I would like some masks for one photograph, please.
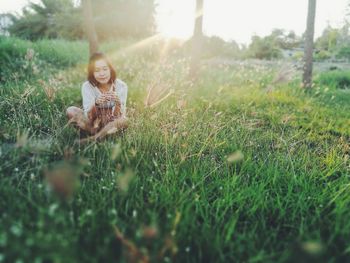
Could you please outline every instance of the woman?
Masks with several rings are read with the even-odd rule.
[[[77,107],[72,106],[68,108],[66,113],[70,123],[74,124],[82,130],[94,135],[84,140],[94,139],[96,140],[104,137],[108,134],[127,128],[126,109],[127,89],[127,85],[122,81],[116,77],[116,72],[106,56],[102,53],[93,53],[89,60],[87,81],[82,86],[83,110]]]

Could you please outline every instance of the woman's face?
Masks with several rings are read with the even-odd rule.
[[[104,59],[100,59],[95,62],[94,76],[97,81],[101,84],[107,84],[109,81],[111,76],[111,72],[109,67],[107,63]]]

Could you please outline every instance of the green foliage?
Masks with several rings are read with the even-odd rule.
[[[43,60],[51,63],[57,67],[61,68],[62,67],[68,67],[73,66],[80,62],[87,61],[88,57],[88,52],[87,43],[82,41],[77,41],[71,42],[64,40],[60,39],[54,40],[46,40],[48,39],[34,42],[34,50],[36,50],[39,58]]]
[[[350,88],[350,72],[348,71],[330,71],[328,72],[320,73],[317,79],[318,84],[328,86],[329,88],[336,89],[345,89]]]
[[[63,40],[44,40],[33,42],[16,38],[0,37],[0,65],[1,69],[0,76],[0,82],[15,80],[29,80],[34,78],[43,77],[43,72],[49,73],[55,71],[60,68],[76,65],[78,63],[87,60],[88,49],[87,44],[79,41],[74,42],[70,42]]]
[[[248,51],[248,56],[253,58],[264,59],[272,59],[281,58],[282,54],[275,40],[272,36],[262,37],[264,38],[257,36],[253,36]]]
[[[24,10],[22,16],[11,15],[12,24],[7,29],[12,36],[17,36],[25,39],[34,40],[45,38],[82,39],[84,30],[82,10],[80,6],[75,7],[72,0],[41,0],[41,3],[31,3]],[[155,7],[154,0],[144,0],[146,1],[132,0],[127,1],[121,0],[116,1],[108,0],[103,0],[99,1],[92,1],[95,28],[99,38],[103,40],[114,38],[129,37],[143,37],[153,34],[155,30],[154,13]]]
[[[342,46],[339,50],[336,55],[337,58],[345,58],[349,60],[350,60],[350,45],[346,46]]]
[[[349,53],[350,33],[350,25],[347,21],[343,26],[339,28],[334,28],[329,26],[324,30],[322,34],[315,42],[315,46],[321,55],[319,59],[326,59],[330,57],[335,57],[338,59],[349,59],[350,57]]]
[[[282,57],[282,49],[286,50],[295,48],[299,46],[301,42],[301,40],[293,31],[287,32],[281,29],[273,29],[271,34],[265,37],[253,36],[250,44],[246,52],[246,56],[248,57],[262,59],[274,59]]]
[[[297,36],[295,32],[293,31],[285,32],[285,30],[281,29],[275,29],[271,31],[270,37],[275,41],[277,46],[281,49],[292,49],[297,47],[300,46],[301,42],[301,38]]]
[[[23,10],[23,15],[18,17],[12,15],[12,24],[8,29],[11,35],[31,40],[35,40],[43,38],[61,38],[59,37],[74,39],[81,38],[83,33],[82,28],[80,10],[79,8],[75,8],[71,0],[42,0],[41,3],[30,3],[28,7]]]
[[[333,28],[330,26],[328,26],[323,32],[321,36],[317,39],[315,43],[315,47],[322,50],[330,51],[334,51],[337,45],[337,41],[339,37],[340,34],[339,29]]]
[[[314,54],[314,59],[318,61],[321,61],[331,58],[331,52],[330,52],[326,50],[322,50],[317,52]]]

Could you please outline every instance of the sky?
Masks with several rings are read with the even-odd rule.
[[[216,35],[221,37],[226,40],[234,40],[239,43],[244,44],[249,44],[252,35],[264,36],[270,34],[273,28],[277,28],[294,31],[297,35],[301,35],[305,31],[308,0],[204,0],[204,5],[203,30],[206,35]],[[185,38],[190,36],[193,31],[193,22],[195,10],[195,0],[156,0],[158,5],[156,11],[156,18],[158,30],[161,33],[169,37],[180,37]],[[329,24],[334,27],[341,27],[347,12],[347,4],[349,4],[350,0],[317,0],[315,28],[315,37],[320,36],[324,28]],[[0,0],[0,13],[12,11],[19,12],[28,2],[28,0]],[[34,0],[34,2],[39,2],[39,0]]]

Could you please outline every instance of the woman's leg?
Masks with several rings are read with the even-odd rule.
[[[68,123],[72,123],[76,125],[79,128],[85,131],[92,132],[92,128],[91,128],[89,120],[85,117],[83,110],[79,108],[74,106],[67,107],[66,114],[69,120]]]
[[[121,117],[109,123],[105,126],[97,133],[93,136],[91,136],[85,139],[81,140],[81,142],[86,142],[92,140],[97,140],[101,139],[110,134],[116,133],[116,132],[124,130],[128,127],[128,122],[127,118],[123,117]]]

